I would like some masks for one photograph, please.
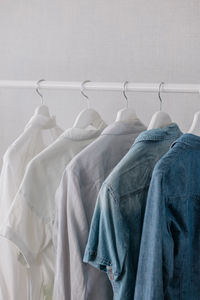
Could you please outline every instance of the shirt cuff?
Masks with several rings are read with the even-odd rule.
[[[28,249],[24,243],[21,239],[19,235],[9,227],[7,226],[3,226],[5,227],[1,227],[0,232],[0,236],[3,238],[5,238],[12,242],[16,247],[18,250],[18,260],[27,267],[30,268],[30,266],[34,264],[35,261],[34,256]]]
[[[83,259],[83,262],[88,263],[97,268],[100,270],[107,271],[107,267],[110,266],[111,266],[111,262],[108,260],[104,258],[98,256],[96,251],[88,249],[86,249],[85,252]]]
[[[88,263],[94,267],[102,271],[105,271],[111,281],[115,280],[119,277],[119,273],[113,270],[113,266],[112,262],[105,258],[98,256],[96,251],[90,249],[86,249],[85,252],[83,259],[83,262]]]

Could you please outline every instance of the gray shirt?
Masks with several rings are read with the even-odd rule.
[[[57,255],[56,258],[56,269],[54,289],[54,298],[61,300],[109,300],[113,298],[112,289],[106,274],[82,262],[88,237],[92,216],[93,214],[97,196],[103,182],[115,166],[129,150],[137,136],[147,128],[138,120],[128,124],[121,122],[115,122],[104,130],[99,138],[91,144],[75,157],[67,167],[56,195],[57,214],[55,230]]]

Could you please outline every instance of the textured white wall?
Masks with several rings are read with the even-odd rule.
[[[89,79],[95,81],[113,81],[158,82],[162,81],[181,83],[200,83],[200,0],[152,0],[148,1],[142,0],[83,0],[0,0],[0,79],[26,79],[34,80],[42,78],[50,80],[61,80],[72,81]],[[10,143],[16,138],[23,129],[25,124],[34,112],[34,108],[41,102],[39,98],[33,90],[12,90],[0,89],[0,154],[1,158]],[[45,91],[45,102],[49,105],[51,112],[57,116],[57,122],[64,128],[71,126],[78,112],[85,107],[85,103],[78,91]],[[164,95],[164,108],[180,126],[183,131],[187,130],[192,121],[194,112],[200,109],[200,95],[171,95]],[[104,119],[109,123],[114,121],[117,111],[125,105],[121,92],[90,92],[91,105],[99,111]],[[129,102],[136,110],[141,119],[148,124],[152,115],[159,107],[158,97],[154,94],[144,94],[130,93]]]

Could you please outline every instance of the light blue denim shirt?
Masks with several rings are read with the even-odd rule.
[[[169,152],[159,161],[154,170],[149,190],[143,228],[141,248],[139,261],[135,295],[135,300],[200,300],[200,137],[190,134],[183,134],[173,145]]]
[[[155,129],[143,132],[138,137],[132,147],[126,155],[114,169],[101,188],[98,198],[93,217],[88,241],[84,257],[84,261],[89,263],[99,269],[107,272],[113,288],[115,300],[133,300],[138,259],[142,228],[144,214],[148,189],[153,169],[156,163],[169,149],[172,143],[182,134],[177,125],[173,123],[162,129]]]

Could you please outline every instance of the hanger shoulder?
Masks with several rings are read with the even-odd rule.
[[[135,121],[137,118],[138,120],[138,118],[134,109],[130,108],[125,108],[118,111],[116,119],[116,121],[120,121],[128,123]]]
[[[170,118],[169,114],[168,114],[165,112],[159,111],[157,112],[153,115],[149,125],[148,128],[149,131],[151,129],[162,128],[171,124],[172,122],[171,118]]]
[[[195,113],[193,121],[191,126],[188,132],[189,133],[194,134],[198,136],[200,136],[200,111],[199,111]]]
[[[89,126],[90,125],[96,128],[99,128],[103,121],[101,117],[98,112],[93,109],[85,109],[80,112],[75,121],[73,127],[80,128],[85,128]]]
[[[40,105],[39,108],[38,106],[36,110],[37,114],[47,117],[51,118],[50,117],[50,115],[49,108],[45,105]]]

